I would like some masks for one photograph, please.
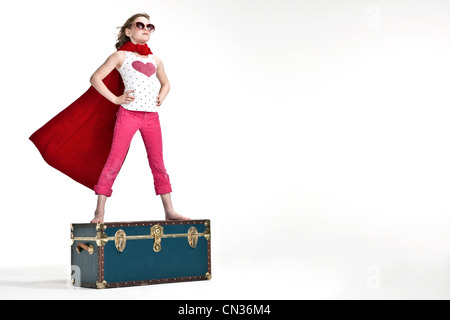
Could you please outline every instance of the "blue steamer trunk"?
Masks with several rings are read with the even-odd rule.
[[[154,284],[184,281],[207,280],[211,279],[211,237],[210,220],[192,220],[188,221],[159,221],[121,222],[97,224],[71,224],[71,241],[72,283],[78,286],[94,288],[105,288]]]

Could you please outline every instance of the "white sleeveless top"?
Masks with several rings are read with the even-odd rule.
[[[126,55],[125,59],[121,66],[118,70],[125,86],[124,92],[131,90],[134,90],[135,100],[127,104],[122,104],[121,106],[129,110],[151,112],[157,112],[156,99],[159,93],[160,85],[156,75],[157,66],[153,55],[149,55],[146,57],[140,57],[129,51],[125,51]]]

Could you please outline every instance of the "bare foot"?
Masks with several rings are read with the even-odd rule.
[[[94,219],[91,220],[91,223],[103,223],[104,221],[104,211],[95,210],[97,211],[95,211],[95,215]]]
[[[166,211],[165,214],[165,219],[168,220],[190,220],[190,218],[186,217],[183,216],[174,211]]]

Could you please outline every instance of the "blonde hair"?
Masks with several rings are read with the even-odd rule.
[[[149,20],[150,20],[150,16],[148,14],[144,13],[140,13],[132,16],[125,22],[123,26],[119,27],[120,29],[117,39],[117,41],[115,45],[116,49],[118,49],[124,44],[129,41],[130,41],[130,37],[126,36],[125,31],[128,27],[129,30],[132,26],[135,19],[140,17],[144,17]]]

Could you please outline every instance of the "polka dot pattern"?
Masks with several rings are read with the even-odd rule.
[[[138,61],[142,62],[144,64],[152,63],[156,67],[156,62],[152,54],[145,57],[140,57],[133,53],[125,50],[126,57],[120,68],[118,70],[121,76],[125,86],[124,92],[134,90],[135,100],[128,104],[124,104],[121,106],[128,110],[136,111],[157,112],[156,99],[158,95],[160,87],[159,81],[157,79],[156,72],[149,76],[140,68],[133,68],[133,62]]]

